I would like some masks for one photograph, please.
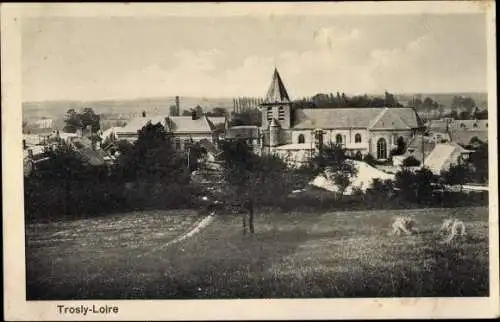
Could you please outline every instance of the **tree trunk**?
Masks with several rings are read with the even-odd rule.
[[[247,217],[246,213],[243,213],[242,217],[243,231],[243,235],[246,235],[247,228],[246,225],[246,215]]]
[[[250,201],[249,206],[249,225],[250,233],[254,234],[254,210],[253,203],[254,202]]]

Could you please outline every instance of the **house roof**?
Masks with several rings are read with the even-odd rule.
[[[159,124],[165,125],[165,116],[154,116],[152,117],[141,117],[135,118],[129,121],[125,126],[120,128],[116,128],[116,132],[119,133],[136,133],[140,130],[150,122],[152,123],[150,124],[156,124],[161,123]]]
[[[298,129],[333,128],[371,128],[375,129],[386,128],[393,128],[404,129],[421,127],[423,123],[413,108],[359,108],[325,108],[299,109],[295,110],[293,128]],[[392,123],[396,124],[393,127]]]
[[[476,137],[483,142],[488,142],[488,132],[486,131],[479,131],[455,130],[453,129],[449,131],[449,133],[452,141],[458,143],[458,144],[467,145],[469,144],[472,138]]]
[[[167,118],[166,127],[167,131],[175,133],[207,133],[212,132],[215,128],[214,124],[205,116],[198,118],[193,120],[191,116],[171,116]]]
[[[429,155],[425,160],[425,164],[431,171],[435,173],[439,173],[443,168],[454,152],[459,151],[457,152],[463,153],[469,151],[464,149],[457,144],[452,144],[445,143],[447,144],[437,144]]]
[[[488,126],[488,120],[453,120],[450,124],[450,128],[464,129],[471,130],[487,130]]]
[[[275,68],[273,75],[271,84],[268,90],[265,98],[263,103],[289,103],[290,99],[282,80],[279,73],[277,69]]]
[[[242,138],[246,139],[253,138],[258,138],[259,136],[259,130],[258,126],[249,125],[251,126],[246,125],[248,126],[236,126],[230,127],[226,132],[226,136],[224,136],[228,139],[237,139]]]

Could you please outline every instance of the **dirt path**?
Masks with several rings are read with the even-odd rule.
[[[182,241],[198,233],[204,228],[208,226],[214,219],[215,217],[215,213],[212,213],[195,223],[189,231],[171,240],[166,243],[154,248],[151,250],[138,256],[139,257],[146,255],[165,248],[172,245]]]

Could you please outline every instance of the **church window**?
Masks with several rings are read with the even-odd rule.
[[[272,107],[267,107],[267,120],[269,121],[271,120],[273,115],[272,111]]]
[[[284,120],[285,118],[285,111],[283,106],[280,106],[278,110],[278,119],[280,120]]]
[[[385,139],[384,138],[380,138],[377,142],[377,159],[387,159],[387,143]]]
[[[361,134],[357,133],[356,135],[355,133],[355,143],[361,143],[362,139]]]
[[[477,128],[478,126],[477,122],[476,124],[475,122],[473,125],[474,128]]]
[[[304,143],[305,143],[305,138],[303,134],[300,134],[298,137],[298,142],[299,144]]]
[[[341,145],[343,144],[343,140],[342,135],[338,134],[336,136],[336,140],[335,140],[337,145]]]

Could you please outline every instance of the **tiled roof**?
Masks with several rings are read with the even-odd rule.
[[[306,109],[299,109],[295,110],[294,119],[294,124],[293,128],[298,129],[331,128],[368,128],[371,126],[380,126],[374,128],[379,128],[386,123],[391,124],[386,128],[418,128],[423,124],[414,109],[410,108],[360,108],[328,108]],[[391,126],[394,121],[395,125]]]
[[[117,133],[136,133],[140,130],[146,125],[150,122],[154,125],[159,123],[163,125],[165,124],[165,116],[154,116],[152,117],[141,117],[135,118],[129,121],[124,127],[118,128],[116,130]]]
[[[258,126],[234,126],[229,128],[226,132],[226,136],[224,136],[228,139],[233,139],[242,138],[246,139],[253,138],[258,138],[259,136],[259,131]]]
[[[177,116],[173,117],[168,117],[166,125],[167,131],[175,133],[211,133],[214,129],[214,125],[210,122],[206,116],[203,116],[194,120],[193,120],[191,116]]]
[[[435,173],[439,173],[440,171],[445,169],[443,168],[454,152],[458,150],[460,153],[469,152],[456,144],[450,143],[444,144],[437,144],[435,147],[425,160],[425,164],[431,171]]]
[[[379,115],[379,116],[370,123],[369,128],[372,129],[410,129],[410,126],[406,124],[398,114],[392,112],[392,109],[386,108]]]
[[[483,142],[488,142],[488,132],[483,130],[484,131],[479,131],[457,130],[450,130],[449,132],[452,141],[458,143],[458,144],[467,145],[469,144],[472,138],[476,137]]]
[[[287,92],[282,80],[277,69],[275,69],[273,75],[272,81],[265,98],[264,103],[285,103],[291,102]]]

